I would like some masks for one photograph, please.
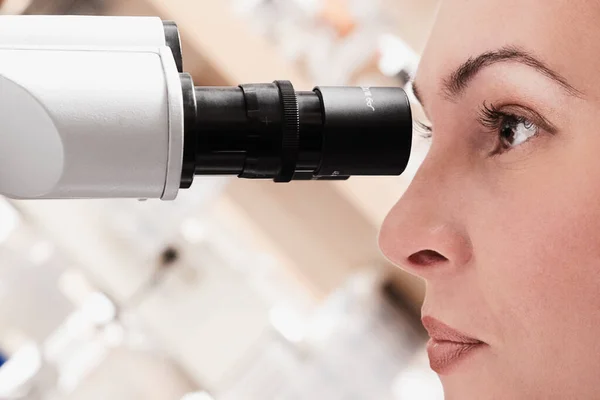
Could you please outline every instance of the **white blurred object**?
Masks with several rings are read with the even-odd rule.
[[[406,370],[399,374],[393,385],[392,390],[396,400],[444,400],[443,388],[438,377],[429,367],[425,351],[420,351],[416,357]]]
[[[183,221],[181,228],[181,233],[185,240],[192,244],[196,244],[200,243],[204,241],[208,238],[209,233],[207,227],[200,221],[196,218],[190,218]]]
[[[105,295],[99,292],[92,293],[83,305],[81,311],[86,318],[92,323],[96,325],[106,325],[115,319],[117,311],[113,302]]]
[[[95,291],[81,271],[73,270],[66,270],[60,277],[58,281],[58,287],[62,294],[75,305],[79,307],[83,305],[90,294],[94,293]]]
[[[60,371],[60,376],[58,386],[63,392],[70,393],[74,391],[84,379],[98,367],[104,360],[107,354],[107,350],[99,341],[91,341],[87,342],[81,342],[77,348],[70,356],[69,361],[61,366]]]
[[[326,343],[331,340],[336,328],[340,323],[344,316],[337,309],[325,306],[318,310],[312,317],[310,325],[308,329],[307,336],[312,343]],[[327,303],[331,304],[343,302],[344,294],[339,291],[330,296]]]
[[[113,322],[113,323],[107,325],[104,329],[102,333],[102,337],[105,345],[109,347],[115,348],[121,346],[125,340],[126,331],[123,326],[117,323]]]
[[[275,307],[269,312],[270,321],[274,328],[289,341],[293,343],[300,343],[304,339],[305,333],[305,325],[300,316],[295,313],[291,308]]]
[[[12,356],[0,369],[0,398],[5,399],[17,395],[26,390],[27,385],[31,383],[42,366],[42,358],[38,346],[31,342],[25,345]]]
[[[95,329],[100,325],[109,325],[116,315],[116,307],[106,296],[97,292],[90,294],[77,311],[71,314],[63,324],[51,335],[47,339],[44,344],[44,354],[47,361],[56,366],[59,374],[58,386],[64,393],[69,393],[75,390],[78,386],[105,358],[108,351],[108,346],[113,347],[123,340],[123,334],[118,328],[113,326],[104,332],[99,332]]]
[[[396,36],[391,34],[383,34],[378,41],[378,45],[381,56],[379,63],[379,68],[382,73],[387,76],[395,76],[405,70],[412,78],[416,72],[416,69],[419,63],[419,57],[403,40]]]

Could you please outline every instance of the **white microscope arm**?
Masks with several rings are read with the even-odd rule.
[[[176,59],[167,43],[163,21],[158,18],[121,17],[3,16],[0,20],[0,195],[21,199],[56,198],[149,198],[174,199],[180,187],[183,155],[184,111],[181,81]]]

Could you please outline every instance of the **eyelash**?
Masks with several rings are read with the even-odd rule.
[[[498,110],[498,108],[492,104],[489,105],[484,102],[482,107],[480,110],[480,115],[478,119],[481,124],[485,127],[493,131],[498,131],[505,123],[509,121],[515,123],[520,123],[531,122],[528,118],[518,115]]]
[[[524,123],[533,125],[540,129],[544,129],[550,133],[554,133],[555,128],[542,117],[530,118],[514,113],[500,110],[493,104],[488,104],[484,102],[479,112],[478,120],[480,124],[498,136],[499,143],[502,143],[501,130],[507,123],[516,124]],[[433,132],[433,127],[424,123],[419,121],[414,121],[421,137],[431,140]],[[492,156],[498,155],[511,150],[511,148],[502,149],[500,144],[489,154]],[[537,113],[533,112],[532,113],[537,115]]]
[[[420,121],[415,121],[415,127],[416,131],[418,131],[420,136],[425,139],[430,139],[432,138],[433,128],[425,123],[424,123]]]

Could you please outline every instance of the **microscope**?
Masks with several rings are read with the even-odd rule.
[[[401,175],[408,164],[412,142],[412,120],[409,99],[401,87],[317,87],[310,91],[296,91],[291,82],[283,80],[260,84],[242,84],[237,87],[198,87],[184,70],[180,34],[175,23],[150,17],[35,16],[2,16],[0,20],[0,195],[16,199],[65,199],[128,198],[174,200],[180,191],[191,187],[196,175],[229,175],[247,179],[269,179],[279,183],[301,180],[343,180],[356,175]]]

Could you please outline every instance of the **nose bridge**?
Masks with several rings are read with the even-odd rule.
[[[404,194],[397,204],[395,208],[411,208],[429,219],[440,213],[444,213],[449,214],[451,210],[444,210],[447,208],[453,208],[457,206],[460,199],[460,189],[461,181],[460,177],[465,173],[461,171],[461,167],[457,162],[457,157],[447,150],[441,150],[432,148],[424,160]]]
[[[432,235],[439,231],[457,217],[455,214],[458,210],[457,198],[460,191],[458,179],[450,178],[456,174],[456,168],[442,158],[437,158],[433,155],[429,155],[424,161],[408,188],[389,215],[401,235],[405,229],[410,229],[413,233],[422,232],[418,235],[411,235],[412,238],[418,238],[426,232]]]
[[[425,159],[406,192],[390,212],[384,223],[380,236],[380,245],[383,252],[391,261],[414,274],[424,276],[426,271],[432,271],[434,266],[448,265],[457,266],[466,264],[471,259],[471,246],[466,230],[462,223],[465,217],[460,214],[464,211],[463,202],[464,193],[461,189],[465,180],[461,166],[455,162],[456,158],[447,153],[433,152],[433,148]]]

